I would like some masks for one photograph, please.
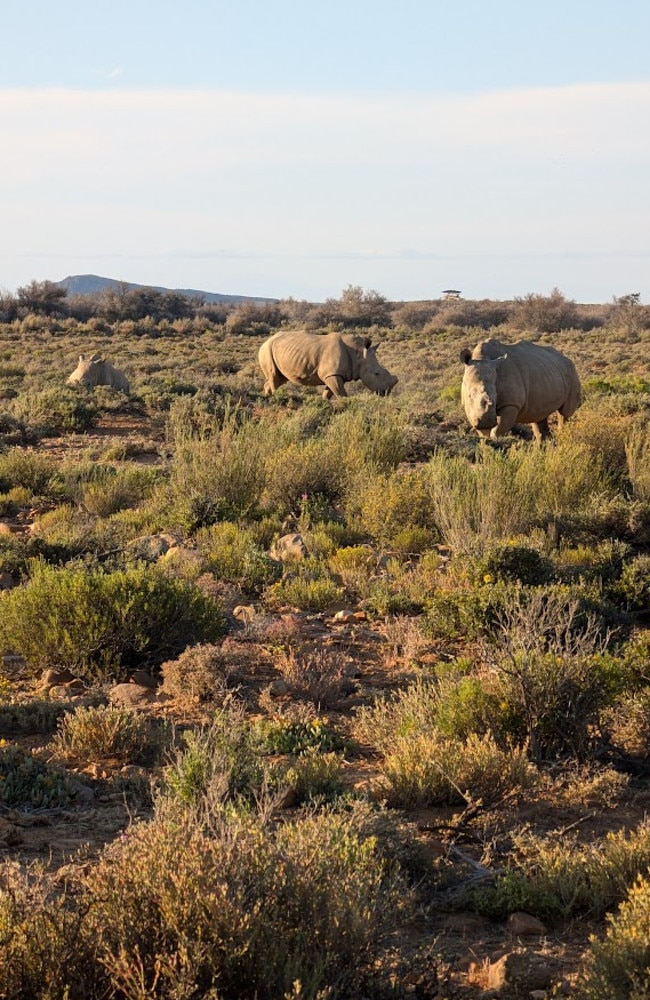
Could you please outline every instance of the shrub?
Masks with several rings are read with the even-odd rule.
[[[256,592],[279,578],[283,568],[256,544],[253,531],[230,522],[225,521],[199,530],[196,537],[197,546],[203,557],[206,569],[219,579],[238,584],[244,591]]]
[[[136,466],[131,467],[125,466],[116,470],[109,466],[111,472],[102,478],[89,483],[84,489],[80,499],[82,507],[90,513],[102,518],[106,518],[123,509],[135,506],[145,500],[152,492],[159,475],[157,470],[144,469]]]
[[[0,456],[0,492],[5,493],[17,487],[21,487],[29,491],[30,495],[38,496],[46,493],[51,485],[56,471],[54,464],[47,458],[35,452],[19,448],[12,448]]]
[[[430,734],[421,733],[397,738],[382,764],[383,781],[381,786],[389,804],[398,808],[414,808],[464,802],[479,799],[486,805],[495,803],[512,790],[532,787],[536,781],[536,771],[527,760],[525,750],[513,748],[504,750],[499,748],[491,735],[479,736],[473,733],[464,740],[448,739],[435,732]]]
[[[604,652],[607,640],[594,616],[581,614],[579,604],[570,594],[540,588],[513,596],[511,603],[500,612],[496,642],[490,656],[493,666],[508,686],[503,695],[510,708],[512,718],[522,720],[523,730],[517,736],[529,742],[531,754],[538,760],[569,754],[583,760],[593,752],[599,731],[600,715],[625,687],[628,673],[615,659]]]
[[[293,649],[276,658],[275,665],[295,695],[311,700],[317,707],[325,709],[335,707],[344,695],[349,693],[351,670],[349,661],[341,651],[317,648],[309,651],[297,651]]]
[[[396,926],[409,903],[402,884],[381,859],[374,838],[359,835],[350,816],[327,814],[281,825],[273,833],[249,817],[215,823],[208,833],[187,818],[175,813],[131,828],[124,837],[110,846],[84,881],[83,897],[95,900],[87,927],[98,941],[98,965],[107,971],[114,992],[127,993],[136,975],[141,995],[155,991],[164,996],[215,993],[225,1000],[273,1000],[293,993],[310,1000],[326,995],[360,995],[368,978],[383,934]]]
[[[358,528],[362,528],[365,533],[383,544],[391,545],[393,538],[408,528],[422,528],[430,531],[433,516],[430,486],[426,472],[416,469],[400,469],[380,474],[371,469],[361,474],[351,483],[345,505],[346,515]]]
[[[93,762],[106,758],[116,758],[123,763],[147,763],[156,758],[161,746],[162,734],[153,727],[151,721],[143,715],[125,707],[101,705],[97,707],[81,707],[72,712],[68,712],[59,723],[58,730],[50,746],[58,756],[74,755]]]
[[[0,741],[0,802],[7,806],[15,806],[37,808],[66,806],[72,801],[72,794],[65,770],[50,766],[42,760],[16,745],[8,744],[3,745],[4,741]]]
[[[641,554],[625,564],[622,570],[616,589],[625,603],[628,609],[638,611],[646,611],[650,605],[650,555]]]
[[[244,710],[240,704],[233,702],[216,711],[209,727],[184,732],[172,762],[165,769],[163,777],[164,794],[171,799],[201,811],[218,809],[224,801],[244,798],[250,799],[262,786],[265,776],[265,769],[258,753],[258,740],[246,718]]]
[[[342,780],[342,757],[335,753],[323,753],[316,749],[307,749],[292,762],[276,765],[274,778],[282,784],[288,784],[295,794],[297,805],[309,802],[317,803],[321,805],[325,802],[334,800],[342,794],[344,788]]]
[[[490,583],[496,580],[519,582],[525,585],[540,585],[548,582],[552,574],[552,565],[549,559],[543,556],[538,550],[527,545],[515,542],[505,544],[494,545],[477,561],[476,574],[479,581]]]
[[[623,900],[628,888],[639,874],[646,872],[650,863],[650,826],[644,821],[637,829],[628,833],[621,831],[608,833],[602,840],[581,845],[565,837],[562,841],[539,837],[529,832],[515,836],[507,871],[496,880],[493,887],[480,889],[474,900],[475,909],[496,919],[503,919],[510,913],[522,909],[545,920],[556,921],[583,913],[597,919]]]
[[[52,388],[25,397],[21,396],[16,402],[17,415],[42,436],[53,436],[72,433],[83,433],[95,425],[98,415],[96,407],[88,397],[71,388]]]
[[[323,576],[308,559],[305,563],[297,564],[295,575],[279,581],[266,588],[264,592],[264,601],[272,607],[289,606],[304,610],[321,611],[343,599],[344,591],[328,576]]]
[[[76,567],[56,569],[41,562],[33,562],[29,580],[21,587],[1,594],[2,618],[0,622],[0,638],[4,646],[22,654],[35,672],[48,666],[67,667],[79,676],[94,680],[110,672],[122,675],[134,665],[145,664],[156,666],[193,643],[216,640],[226,631],[223,612],[196,587],[166,578],[158,570],[141,565],[124,571],[107,572]]]
[[[94,946],[87,936],[81,941],[80,928],[84,917],[74,904],[71,891],[46,869],[45,865],[33,864],[26,866],[21,862],[5,859],[0,864],[0,995],[20,1000],[78,1000],[93,994]]]
[[[169,426],[174,443],[169,485],[158,495],[158,504],[167,509],[167,523],[189,531],[223,520],[246,515],[258,507],[264,483],[265,442],[259,426],[237,408],[227,405],[222,415],[214,415],[191,399],[179,398],[171,408]]]
[[[258,725],[258,730],[261,741],[261,747],[266,753],[299,755],[311,751],[317,751],[322,753],[344,749],[345,744],[341,737],[331,726],[326,718],[318,716],[314,718],[303,719],[281,718],[270,720],[262,720]]]
[[[642,1000],[650,995],[650,881],[645,873],[639,876],[616,914],[608,915],[608,927],[604,938],[600,940],[593,935],[590,940],[590,961],[575,994],[583,1000],[600,1000],[606,996],[609,1000]]]
[[[223,655],[220,646],[212,644],[200,644],[188,647],[177,659],[164,662],[161,667],[163,681],[162,690],[180,702],[223,702],[227,694],[229,677],[233,669]]]

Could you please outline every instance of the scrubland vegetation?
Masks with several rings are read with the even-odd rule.
[[[4,654],[0,683],[0,998],[58,1000],[407,998],[504,996],[561,995],[637,1000],[650,994],[650,312],[632,293],[604,305],[579,306],[557,291],[510,302],[447,300],[400,304],[351,286],[336,301],[210,306],[147,290],[67,301],[50,283],[34,283],[0,300],[0,642]],[[489,336],[552,343],[575,361],[584,388],[584,404],[560,436],[538,448],[525,428],[496,445],[481,443],[461,414],[459,350]],[[387,400],[350,385],[350,398],[331,402],[291,385],[264,399],[256,353],[263,337],[283,325],[320,330],[366,328],[400,383]],[[100,352],[129,376],[132,394],[66,387],[79,353]],[[545,926],[519,934],[508,919],[523,912]]]

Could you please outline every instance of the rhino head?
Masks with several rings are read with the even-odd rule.
[[[380,396],[387,396],[398,382],[398,378],[387,370],[379,361],[376,354],[377,346],[373,346],[367,338],[359,362],[359,378],[366,387]]]
[[[91,358],[86,358],[82,355],[79,356],[79,361],[76,368],[66,381],[70,384],[79,384],[89,387],[93,387],[99,384],[99,380],[104,363],[104,360],[100,354],[94,354]]]
[[[506,354],[494,359],[473,359],[469,349],[464,349],[459,356],[465,366],[461,391],[463,406],[470,425],[479,432],[488,431],[497,426],[497,373],[499,365],[507,358]]]

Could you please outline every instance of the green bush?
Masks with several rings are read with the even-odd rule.
[[[254,531],[227,521],[198,530],[196,537],[197,548],[203,557],[205,568],[219,579],[237,584],[242,590],[255,592],[277,580],[281,574],[283,568],[256,545]]]
[[[536,549],[521,543],[512,542],[491,547],[478,561],[476,567],[476,574],[479,582],[492,582],[496,580],[519,582],[525,585],[540,585],[548,582],[552,574],[552,565],[549,559],[545,557]]]
[[[627,608],[636,611],[647,611],[650,607],[650,555],[641,554],[625,564],[623,568],[615,590],[619,593]]]
[[[5,493],[18,487],[28,490],[30,495],[37,496],[46,494],[55,477],[56,467],[50,459],[33,451],[28,451],[22,448],[12,448],[0,456],[0,492]]]
[[[2,745],[0,741],[0,802],[6,806],[14,806],[38,808],[67,806],[71,801],[72,795],[66,773],[63,769],[53,767],[15,744]]]
[[[3,647],[22,654],[34,672],[50,666],[69,668],[77,675],[94,681],[109,674],[122,676],[137,664],[155,666],[179,653],[188,645],[203,641],[213,642],[225,632],[225,619],[222,610],[194,586],[165,578],[157,569],[141,565],[122,571],[108,572],[75,567],[57,569],[40,562],[33,562],[29,580],[21,587],[0,594],[0,639]]]
[[[85,395],[74,389],[68,387],[47,389],[16,400],[17,415],[42,436],[54,436],[72,433],[85,433],[97,423],[98,412],[94,403]]]
[[[231,703],[216,711],[208,727],[184,732],[172,762],[164,769],[163,788],[165,797],[199,810],[213,810],[228,800],[252,799],[264,784],[266,769],[260,756],[259,739],[246,718],[243,708],[239,703]]]

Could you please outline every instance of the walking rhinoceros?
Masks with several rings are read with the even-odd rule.
[[[481,436],[495,438],[506,435],[516,423],[530,423],[537,442],[549,436],[548,418],[551,413],[558,411],[560,428],[581,403],[581,387],[575,366],[571,360],[552,347],[538,345],[525,340],[508,345],[492,339],[479,343],[472,351],[464,348],[459,357],[465,365],[461,393],[462,403],[468,420]]]
[[[129,382],[125,375],[104,359],[98,353],[87,359],[80,355],[77,367],[67,380],[68,384],[80,384],[90,388],[100,385],[111,386],[126,393],[130,390]]]
[[[308,333],[304,331],[282,331],[272,336],[262,344],[257,355],[265,378],[264,392],[268,395],[288,381],[305,386],[324,385],[323,395],[327,398],[346,396],[345,383],[360,380],[367,388],[380,395],[388,395],[399,379],[382,366],[378,359],[370,338],[358,335],[337,333],[321,334]]]

